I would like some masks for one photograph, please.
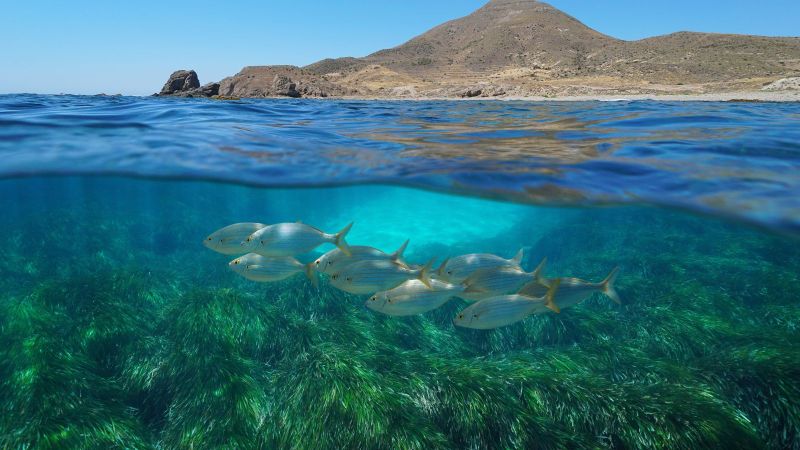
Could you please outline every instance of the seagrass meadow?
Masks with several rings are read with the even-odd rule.
[[[378,448],[626,448],[800,448],[800,253],[797,239],[709,217],[647,207],[543,208],[384,186],[307,189],[261,189],[222,184],[101,177],[45,177],[0,180],[0,429],[0,449],[118,448],[167,449]],[[474,251],[491,252],[508,257],[524,246],[526,270],[548,256],[548,273],[600,281],[615,265],[621,268],[616,287],[624,303],[620,307],[600,296],[560,312],[531,317],[520,323],[488,332],[453,327],[452,319],[467,303],[457,299],[428,314],[404,318],[383,316],[364,308],[365,297],[341,293],[322,280],[317,290],[301,274],[279,283],[259,284],[242,279],[227,268],[228,257],[203,249],[202,238],[223,225],[249,220],[267,223],[302,220],[333,231],[354,220],[350,241],[392,251],[410,237],[407,260],[418,263]]]

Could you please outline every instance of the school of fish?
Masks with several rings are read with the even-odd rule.
[[[543,275],[546,257],[533,272],[526,272],[521,266],[523,249],[510,259],[490,254],[468,254],[447,259],[434,270],[432,260],[421,266],[409,264],[402,257],[410,241],[405,242],[392,254],[372,247],[347,245],[346,237],[353,224],[349,224],[337,233],[331,234],[301,222],[266,225],[261,223],[240,223],[227,226],[209,235],[202,243],[208,248],[224,255],[242,255],[228,263],[230,269],[248,280],[259,282],[277,282],[302,273],[317,287],[320,275],[327,276],[332,286],[347,293],[370,296],[364,306],[376,312],[391,316],[406,316],[422,314],[439,308],[455,297],[472,303],[452,320],[457,327],[486,330],[507,326],[521,321],[530,316],[549,312],[560,313],[562,309],[576,305],[600,292],[619,305],[621,301],[613,286],[619,270],[614,268],[602,282],[594,283],[575,278],[548,278]],[[327,243],[336,247],[312,262],[304,263],[296,259]]]

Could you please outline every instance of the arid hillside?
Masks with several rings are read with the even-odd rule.
[[[362,58],[326,59],[302,68],[287,66],[248,67],[238,74],[223,80],[220,95],[244,97],[292,96],[419,97],[450,97],[545,96],[610,94],[691,94],[759,89],[779,79],[800,76],[800,38],[786,38],[682,32],[636,41],[623,41],[596,31],[546,3],[533,0],[493,0],[468,16],[447,22],[395,48],[382,50]]]

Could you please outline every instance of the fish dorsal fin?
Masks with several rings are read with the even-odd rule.
[[[521,265],[522,260],[524,256],[524,248],[520,248],[520,249],[512,259],[510,260],[513,264],[518,266]]]
[[[410,241],[411,240],[406,240],[395,252],[390,255],[390,258],[394,261],[402,262],[403,255]]]
[[[451,258],[446,258],[440,265],[436,270],[435,273],[440,277],[444,275],[446,270],[446,267],[450,259]]]
[[[547,280],[543,275],[543,271],[547,263],[547,257],[544,257],[540,263],[535,269],[532,273],[535,280],[542,284],[546,284]]]
[[[429,274],[431,268],[436,258],[432,258],[419,272],[418,278],[423,284],[429,288],[431,288],[431,280]]]

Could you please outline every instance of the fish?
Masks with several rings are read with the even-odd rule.
[[[216,252],[227,255],[242,255],[242,251],[241,242],[257,231],[266,227],[266,224],[258,223],[238,223],[219,229],[204,239],[203,245],[208,248]]]
[[[420,269],[412,269],[405,265],[388,260],[368,260],[346,265],[330,276],[331,284],[340,290],[354,294],[369,294],[392,289],[411,279],[419,279],[425,286],[432,286],[429,274],[433,260]]]
[[[534,271],[529,273],[524,271],[520,267],[508,266],[484,268],[475,272],[462,282],[466,286],[462,298],[472,301],[477,301],[496,296],[516,294],[524,286],[532,281],[536,280],[543,267],[542,263]]]
[[[621,300],[614,287],[614,283],[619,272],[619,267],[612,270],[604,280],[598,283],[594,283],[576,278],[565,277],[552,279],[544,277],[540,271],[535,280],[527,284],[518,292],[523,295],[535,295],[548,288],[553,282],[560,281],[560,287],[554,301],[560,308],[567,308],[578,304],[589,298],[596,293],[602,293],[616,303],[621,305]]]
[[[455,285],[433,279],[430,282],[430,287],[425,285],[422,281],[416,279],[407,281],[399,286],[390,290],[376,293],[365,302],[366,308],[391,316],[408,316],[422,314],[437,309],[454,297],[458,297],[465,288],[463,285]]]
[[[292,257],[267,257],[254,253],[250,253],[233,260],[228,263],[229,267],[235,272],[249,280],[259,282],[274,282],[286,279],[300,272],[304,272],[311,282],[316,285],[316,277],[313,276],[313,270],[312,263],[304,264]]]
[[[327,243],[335,244],[346,256],[350,254],[349,246],[344,238],[353,226],[352,222],[336,234],[329,234],[309,225],[298,222],[296,223],[285,223],[270,225],[253,233],[241,242],[241,247],[247,251],[269,257],[280,256],[295,256],[310,252],[321,245]]]
[[[456,326],[473,329],[486,330],[507,326],[518,322],[533,314],[540,314],[550,311],[559,312],[558,308],[554,303],[554,298],[559,288],[560,281],[556,280],[550,286],[545,296],[534,298],[518,294],[495,296],[487,298],[472,304],[454,318],[453,322]]]
[[[350,256],[345,255],[341,249],[337,248],[326,253],[314,262],[317,271],[329,275],[336,272],[341,268],[349,264],[369,260],[388,260],[404,264],[402,260],[403,254],[408,245],[409,241],[407,240],[393,253],[387,254],[380,250],[369,246],[349,246]]]
[[[458,256],[444,261],[435,272],[437,278],[444,281],[457,284],[461,283],[472,274],[479,270],[509,266],[519,268],[524,254],[524,249],[520,249],[514,257],[510,259],[505,259],[496,255],[490,254],[471,254]]]

